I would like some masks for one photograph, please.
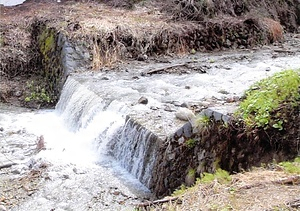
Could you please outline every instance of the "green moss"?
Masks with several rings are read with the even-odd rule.
[[[43,56],[46,61],[46,62],[50,60],[49,54],[50,54],[55,51],[55,47],[56,43],[54,31],[53,31],[50,29],[45,29],[41,34],[39,37],[39,41],[40,51],[41,52]]]
[[[246,99],[241,103],[237,113],[236,114],[241,117],[245,122],[247,126],[254,127],[254,126],[267,128],[271,126],[272,127],[281,130],[283,129],[284,122],[289,120],[283,118],[280,112],[276,113],[280,106],[285,104],[289,104],[296,107],[299,103],[300,97],[299,91],[300,83],[299,69],[298,71],[291,70],[287,70],[279,73],[274,74],[273,76],[262,80],[254,84],[246,93]]]
[[[278,164],[283,167],[285,171],[293,174],[300,174],[300,157],[296,157],[298,158],[295,158],[294,162],[282,162]]]
[[[188,172],[188,176],[195,176],[196,172],[195,169],[191,168],[190,168]]]

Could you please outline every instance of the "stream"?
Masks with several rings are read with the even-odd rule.
[[[185,122],[175,120],[174,113],[182,103],[203,105],[205,101],[208,106],[224,106],[228,105],[227,99],[234,97],[240,97],[247,88],[256,81],[283,70],[293,68],[300,68],[299,49],[291,54],[275,54],[271,48],[261,50],[232,52],[208,54],[198,54],[172,60],[170,64],[185,63],[192,64],[194,69],[189,68],[177,68],[175,72],[167,72],[145,76],[143,74],[151,69],[161,67],[166,64],[162,62],[134,63],[125,64],[120,71],[73,74],[69,77],[65,85],[60,99],[55,109],[34,111],[0,104],[0,162],[2,166],[6,164],[12,167],[0,169],[0,183],[8,178],[18,180],[33,171],[40,172],[38,189],[20,200],[15,204],[7,205],[0,200],[0,205],[12,210],[133,210],[135,205],[139,203],[144,199],[149,199],[153,197],[148,189],[131,174],[126,171],[126,160],[121,162],[111,157],[106,146],[113,138],[125,122],[126,115],[130,114],[140,121],[154,132],[167,135],[171,133]],[[149,103],[144,105],[137,103],[141,96],[147,97]],[[0,188],[0,197],[5,195],[6,188],[4,181]],[[124,149],[127,143],[123,143]],[[197,69],[206,70],[201,72]]]
[[[21,4],[27,0],[0,0],[0,4],[3,4],[5,6],[15,6]]]

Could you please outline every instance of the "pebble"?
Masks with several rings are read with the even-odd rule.
[[[195,118],[195,115],[190,109],[182,107],[183,108],[179,108],[177,112],[175,114],[176,118],[180,120],[187,121],[191,120],[191,119]]]
[[[10,172],[13,174],[21,174],[21,173],[20,169],[15,169]]]
[[[145,97],[141,97],[138,101],[139,104],[148,104],[148,99]]]
[[[265,71],[271,71],[271,68],[269,67],[267,67]]]

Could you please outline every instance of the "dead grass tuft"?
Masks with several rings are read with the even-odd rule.
[[[269,36],[269,40],[272,42],[281,41],[283,40],[283,32],[284,34],[283,28],[280,23],[269,18],[264,18],[262,21],[262,23],[266,29],[266,32],[267,30]]]

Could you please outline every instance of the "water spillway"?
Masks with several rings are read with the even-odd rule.
[[[168,172],[159,172],[160,164],[165,159],[174,160],[174,148],[166,149],[170,152],[163,151],[170,140],[176,142],[182,137],[186,139],[191,136],[192,130],[190,125],[176,117],[176,112],[184,105],[188,105],[194,108],[214,107],[213,111],[209,110],[207,112],[223,120],[228,118],[221,113],[231,112],[235,104],[231,99],[239,98],[248,87],[258,80],[266,77],[287,67],[293,68],[298,67],[297,56],[273,58],[271,54],[264,52],[267,60],[261,61],[259,57],[250,52],[235,54],[234,59],[243,58],[239,61],[232,62],[232,55],[215,55],[213,64],[205,58],[195,63],[202,68],[206,68],[206,73],[192,72],[185,74],[164,74],[144,75],[152,69],[163,69],[164,64],[153,64],[124,67],[124,71],[98,72],[75,74],[71,75],[66,82],[56,109],[63,118],[66,124],[75,131],[85,131],[86,135],[91,137],[99,155],[110,155],[118,161],[120,165],[147,187],[156,192],[156,188],[161,193],[168,191],[170,180],[177,181],[176,176],[168,176]],[[195,64],[194,58],[185,58],[173,63]],[[146,97],[149,103],[143,104],[139,103],[140,97]],[[200,160],[205,160],[204,155],[198,155]],[[161,184],[157,185],[158,180]],[[185,170],[180,173],[184,174]],[[220,113],[216,112],[220,109]]]
[[[99,160],[101,160],[101,155],[111,155],[129,172],[133,175],[141,182],[148,187],[151,185],[151,171],[153,167],[158,150],[160,139],[152,132],[134,120],[127,116],[128,106],[123,102],[117,101],[117,96],[109,98],[106,92],[96,92],[97,88],[89,80],[79,79],[69,77],[65,84],[59,101],[56,107],[57,111],[63,119],[67,127],[74,132],[78,131],[86,136],[88,140],[93,140],[93,144],[99,154]]]

